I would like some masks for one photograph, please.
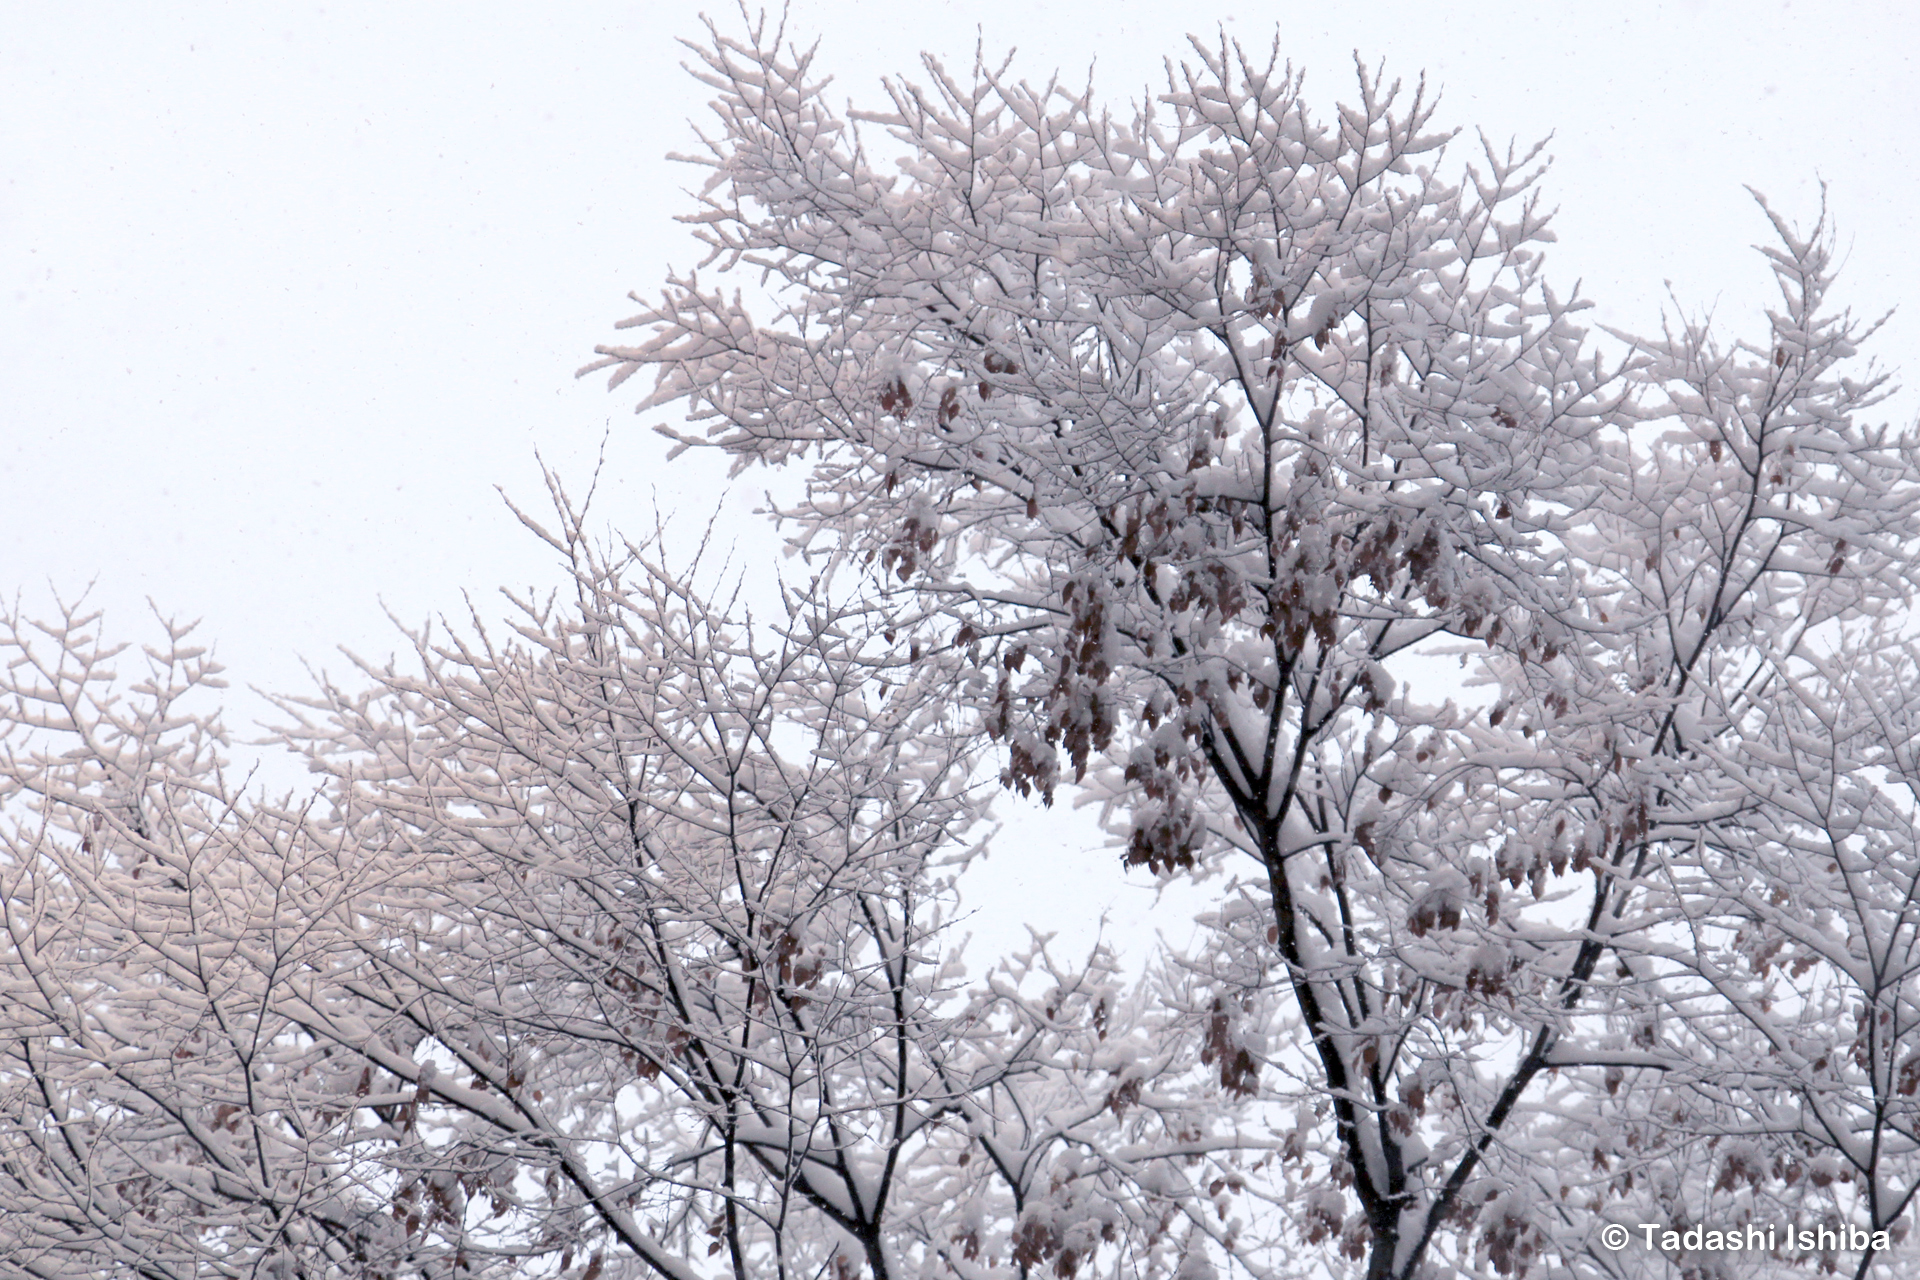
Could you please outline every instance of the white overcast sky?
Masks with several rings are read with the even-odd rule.
[[[32,613],[91,584],[114,633],[145,639],[141,601],[196,619],[237,684],[298,691],[304,660],[340,671],[339,645],[377,656],[396,648],[383,607],[408,622],[455,612],[503,584],[553,584],[554,567],[505,512],[494,486],[536,507],[543,498],[534,451],[582,488],[609,423],[613,431],[598,513],[648,525],[653,502],[701,522],[723,501],[718,469],[687,459],[666,468],[662,443],[631,412],[635,391],[571,378],[641,294],[697,255],[674,219],[701,175],[664,157],[689,148],[708,93],[681,70],[680,38],[702,38],[699,6],[671,3],[90,3],[11,0],[0,39],[0,589]],[[1444,92],[1438,122],[1522,142],[1553,134],[1548,198],[1560,208],[1551,272],[1564,291],[1578,278],[1608,324],[1654,330],[1667,294],[1749,332],[1770,284],[1751,245],[1767,236],[1746,184],[1802,224],[1818,215],[1822,179],[1847,262],[1840,298],[1865,314],[1920,300],[1917,23],[1906,5],[1828,0],[1527,5],[1129,0],[793,0],[788,34],[819,43],[838,100],[874,104],[881,75],[916,72],[923,48],[956,65],[1018,45],[1017,71],[1041,79],[1058,68],[1118,104],[1150,88],[1191,31],[1266,48],[1276,32],[1322,107],[1350,93],[1354,53]],[[1873,350],[1920,381],[1914,314],[1899,314]],[[740,12],[714,6],[722,31],[740,33]],[[1887,413],[1904,423],[1920,400],[1906,394]]]

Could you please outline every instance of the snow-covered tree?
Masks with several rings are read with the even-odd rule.
[[[364,687],[284,703],[299,722],[285,734],[326,782],[304,805],[249,799],[221,772],[218,723],[195,703],[216,673],[176,630],[145,680],[123,685],[90,617],[6,632],[0,982],[0,1276],[744,1276],[1193,1274],[1232,1259],[1248,1275],[1290,1275],[1277,1230],[1245,1204],[1282,1138],[1244,1123],[1215,1066],[1219,992],[1175,966],[1129,977],[1105,948],[1071,962],[1037,945],[968,979],[955,961],[953,878],[977,842],[984,798],[956,663],[906,663],[889,653],[858,598],[835,600],[824,582],[794,593],[772,631],[723,613],[637,548],[600,558],[565,505],[550,543],[573,575],[568,596],[523,603],[510,634],[417,635],[415,668],[363,667]]]
[[[220,670],[179,626],[139,661],[100,638],[99,617],[70,606],[53,626],[0,618],[0,1077],[0,1275],[42,1277],[253,1275],[274,1258],[305,1255],[308,1275],[360,1256],[387,1233],[355,1115],[368,1099],[359,1064],[303,1031],[296,1010],[358,870],[295,809],[235,805],[240,780],[225,777],[219,757],[224,737],[209,701]]]
[[[1043,1262],[1067,1276],[1105,1249],[1152,1257],[1221,1249],[1267,1272],[1252,1232],[1243,1243],[1202,1188],[1247,1150],[1205,1079],[1184,1011],[1127,994],[1106,955],[1064,968],[1037,951],[970,990],[947,959],[950,886],[982,799],[968,767],[973,733],[942,664],[910,665],[882,651],[864,608],[829,604],[824,587],[790,597],[778,644],[767,648],[638,551],[601,562],[572,518],[550,540],[574,568],[577,593],[566,610],[529,604],[514,644],[421,641],[419,675],[377,671],[371,694],[332,693],[303,739],[336,783],[334,822],[381,864],[417,868],[405,891],[363,890],[352,906],[373,922],[349,1020],[315,1014],[315,1025],[420,1097],[418,1183],[472,1166],[472,1182],[445,1212],[448,1230],[468,1224],[467,1198],[483,1191],[520,1238],[672,1276],[1020,1274]]]
[[[903,661],[966,660],[976,716],[1004,748],[1004,784],[1051,799],[1069,781],[1106,800],[1128,863],[1171,875],[1202,865],[1236,874],[1218,924],[1239,941],[1205,968],[1244,993],[1219,1005],[1211,1051],[1232,1090],[1309,1099],[1286,1157],[1299,1195],[1273,1210],[1303,1242],[1335,1242],[1373,1278],[1523,1272],[1751,1274],[1803,1266],[1788,1254],[1671,1258],[1597,1244],[1602,1223],[1842,1221],[1892,1243],[1920,1175],[1914,1119],[1914,655],[1904,646],[1920,539],[1920,465],[1913,438],[1862,421],[1884,390],[1878,373],[1853,366],[1863,327],[1829,308],[1830,238],[1774,219],[1780,301],[1757,336],[1727,343],[1698,323],[1599,352],[1577,320],[1583,304],[1545,283],[1538,154],[1481,144],[1463,161],[1426,98],[1360,69],[1357,102],[1320,121],[1279,59],[1199,44],[1156,99],[1116,115],[1079,90],[1014,82],[1003,65],[887,82],[879,110],[835,113],[813,60],[765,28],[695,49],[717,116],[696,223],[719,273],[747,277],[751,295],[678,275],[587,368],[657,377],[640,410],[679,406],[693,425],[663,432],[749,463],[806,466],[807,490],[778,511],[816,562],[864,565],[890,592],[889,634]],[[1422,655],[1457,654],[1487,699],[1468,707]]]
[[[1358,103],[1319,123],[1278,61],[1200,45],[1157,99],[1117,118],[1084,93],[1016,84],[1001,66],[890,84],[884,111],[835,116],[810,62],[760,33],[698,51],[720,118],[698,222],[721,272],[744,273],[758,302],[677,278],[596,367],[659,377],[643,408],[682,407],[681,443],[810,470],[787,507],[806,576],[757,620],[646,542],[597,544],[556,483],[558,595],[511,598],[512,620],[413,633],[410,656],[280,703],[315,793],[272,801],[227,771],[216,668],[180,626],[143,655],[112,645],[82,608],[0,630],[0,1277],[606,1277],[980,1280],[1309,1275],[1762,1276],[1911,1265],[1906,1221],[1920,1176],[1920,652],[1910,640],[1920,497],[1914,438],[1863,421],[1885,388],[1856,352],[1868,330],[1830,308],[1830,234],[1774,220],[1780,303],[1747,341],[1678,321],[1657,341],[1613,335],[1604,359],[1544,275],[1536,157],[1482,146],[1465,164],[1426,101],[1361,72]],[[1217,886],[1197,944],[1152,956],[958,956],[964,867],[984,846],[1019,847],[989,821],[1001,785],[1102,803],[1126,864]],[[1845,1245],[1721,1249],[1642,1242],[1640,1228],[1839,1228]]]

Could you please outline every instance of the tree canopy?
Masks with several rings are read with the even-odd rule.
[[[412,658],[280,703],[316,791],[270,801],[226,772],[213,666],[179,626],[139,661],[82,609],[0,628],[0,1275],[193,1277],[1123,1277],[1760,1276],[1895,1266],[1920,1178],[1920,656],[1911,639],[1920,492],[1915,436],[1868,421],[1887,384],[1857,350],[1873,329],[1832,308],[1832,233],[1768,212],[1779,303],[1744,337],[1676,319],[1656,338],[1587,332],[1581,299],[1548,286],[1540,155],[1441,132],[1429,97],[1360,69],[1355,102],[1319,118],[1279,55],[1198,42],[1158,96],[1123,111],[989,63],[890,82],[876,110],[833,111],[811,53],[762,28],[693,48],[716,112],[694,222],[712,252],[636,314],[590,368],[655,378],[640,404],[677,443],[803,474],[780,509],[799,566],[770,620],[649,540],[601,542],[556,479],[552,518],[521,517],[565,571],[553,598],[513,597],[514,620],[414,634]],[[974,856],[1031,856],[990,814],[1002,790],[1100,804],[1122,864],[1215,887],[1195,945],[1141,954],[963,956],[952,929],[957,879]]]

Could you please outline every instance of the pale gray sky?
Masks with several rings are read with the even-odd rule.
[[[678,39],[702,36],[697,6],[667,3],[60,4],[13,0],[0,46],[0,589],[34,610],[91,582],[117,633],[141,637],[140,600],[199,619],[236,683],[297,689],[302,658],[339,669],[336,645],[381,655],[394,647],[381,602],[407,621],[461,608],[461,592],[555,580],[548,558],[511,521],[492,486],[538,504],[536,451],[582,486],[607,424],[614,428],[599,512],[640,525],[652,500],[702,521],[720,497],[716,469],[691,461],[664,468],[662,444],[630,413],[634,395],[570,377],[629,304],[695,255],[674,218],[700,174],[663,158],[690,145],[707,93],[680,69]],[[1903,4],[1678,1],[1574,6],[997,0],[975,3],[793,0],[788,33],[820,44],[840,99],[872,104],[881,74],[915,71],[923,47],[958,65],[1018,44],[1016,68],[1037,79],[1059,68],[1119,103],[1143,91],[1192,30],[1265,47],[1276,31],[1323,107],[1350,91],[1353,52],[1444,90],[1439,122],[1526,141],[1551,133],[1560,244],[1549,264],[1564,289],[1580,277],[1608,323],[1656,328],[1666,280],[1680,301],[1740,322],[1764,304],[1768,280],[1750,246],[1766,231],[1742,184],[1765,190],[1788,216],[1810,223],[1824,178],[1847,258],[1842,298],[1874,314],[1920,294],[1915,30]],[[1919,380],[1913,316],[1901,315],[1875,349]],[[739,12],[714,6],[722,30],[740,32]]]

